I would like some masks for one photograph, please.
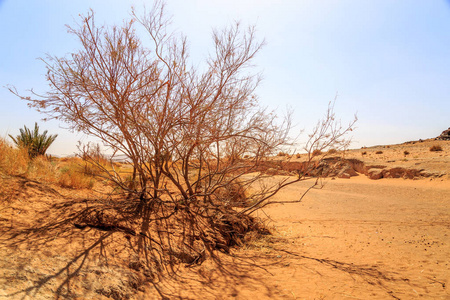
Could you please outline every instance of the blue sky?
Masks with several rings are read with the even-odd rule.
[[[356,0],[311,1],[295,0],[167,0],[168,12],[173,15],[172,29],[187,35],[194,64],[200,63],[212,49],[211,34],[213,28],[220,28],[238,19],[247,25],[256,24],[259,38],[266,38],[267,44],[255,59],[256,71],[263,71],[264,80],[257,91],[262,105],[284,112],[288,106],[295,110],[293,135],[303,129],[307,132],[324,113],[328,102],[338,94],[336,112],[343,122],[351,121],[354,112],[358,114],[357,128],[353,133],[353,148],[381,144],[401,143],[406,141],[435,137],[450,126],[450,1]],[[74,154],[78,140],[87,141],[86,137],[63,129],[64,125],[55,121],[39,122],[44,117],[33,111],[3,87],[12,84],[22,93],[31,88],[43,93],[48,87],[44,77],[46,67],[38,58],[49,54],[63,56],[79,48],[76,39],[67,33],[65,24],[72,25],[91,8],[96,12],[96,19],[99,24],[118,24],[129,17],[131,5],[141,12],[144,3],[150,7],[153,1],[118,1],[96,0],[58,1],[0,0],[0,106],[0,136],[15,135],[23,125],[32,126],[37,120],[42,128],[60,134],[48,152],[60,155]]]

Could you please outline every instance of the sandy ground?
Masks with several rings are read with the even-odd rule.
[[[176,285],[171,285],[171,294],[196,300],[196,295],[212,299],[412,299],[420,298],[435,299],[450,299],[448,286],[450,257],[450,181],[417,181],[397,179],[370,180],[364,177],[349,179],[328,180],[322,189],[312,191],[300,204],[277,205],[265,210],[273,227],[274,235],[236,253],[242,257],[252,256],[252,260],[244,259],[247,263],[252,262],[260,267],[249,265],[241,267],[234,278],[206,265],[198,267],[196,271],[201,274],[208,274],[201,284],[193,284],[195,276],[184,273],[189,284],[177,289]],[[294,199],[309,185],[305,182],[285,189],[277,198]],[[233,271],[232,263],[227,267]]]
[[[124,266],[132,263],[123,259],[130,250],[127,246],[127,240],[122,233],[107,233],[90,230],[79,231],[64,221],[70,214],[70,206],[67,202],[67,195],[89,198],[87,193],[52,188],[18,178],[0,178],[2,197],[0,216],[0,299],[148,299],[420,299],[450,299],[449,281],[450,275],[450,216],[449,143],[441,143],[445,151],[430,153],[428,144],[407,144],[383,149],[384,156],[392,152],[390,157],[380,158],[376,148],[353,150],[355,155],[368,161],[417,165],[434,172],[439,172],[443,176],[416,180],[394,179],[371,180],[362,175],[348,179],[327,179],[323,188],[312,190],[301,203],[271,206],[259,213],[273,233],[233,251],[233,256],[223,256],[220,265],[209,260],[199,266],[191,267],[180,266],[178,277],[147,282]],[[312,182],[305,181],[288,187],[277,195],[278,200],[296,200]],[[402,147],[410,147],[410,158],[405,159]]]

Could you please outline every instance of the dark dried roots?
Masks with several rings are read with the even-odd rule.
[[[86,209],[80,213],[73,225],[79,229],[90,228],[105,231],[123,232],[130,242],[140,246],[134,248],[145,253],[144,257],[150,257],[151,261],[163,265],[182,263],[190,265],[202,263],[208,256],[214,256],[214,250],[229,254],[232,247],[244,245],[248,240],[258,236],[270,234],[259,219],[245,214],[240,214],[235,210],[229,207],[216,207],[205,210],[204,208],[196,210],[187,207],[177,208],[166,206],[160,206],[156,209],[149,210],[145,217],[140,213],[132,217],[120,213],[120,207],[116,209],[110,207],[106,209],[99,206]],[[208,214],[201,214],[197,211],[208,211]]]

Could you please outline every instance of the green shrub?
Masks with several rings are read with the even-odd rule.
[[[39,132],[39,126],[35,122],[35,127],[33,131],[26,127],[25,125],[23,129],[20,129],[20,134],[15,137],[9,135],[19,149],[27,149],[30,159],[40,155],[44,155],[47,150],[54,141],[58,135],[51,135],[47,136],[47,129],[41,135]]]

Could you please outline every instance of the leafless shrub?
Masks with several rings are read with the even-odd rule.
[[[383,151],[376,151],[375,154],[383,154]]]
[[[405,156],[410,154],[410,152],[406,150],[402,153],[405,155]]]
[[[346,139],[344,136],[353,130],[353,126],[357,119],[356,115],[353,121],[346,126],[342,125],[340,121],[335,118],[334,108],[335,100],[329,103],[325,116],[317,123],[309,137],[308,141],[305,146],[306,152],[307,150],[309,161],[312,157],[315,150],[317,156],[318,151],[322,152],[329,148],[333,148],[336,150],[346,150],[350,144],[351,139]]]
[[[306,178],[304,174],[318,165],[323,157],[313,160],[314,154],[330,148],[343,149],[351,142],[344,137],[351,130],[356,119],[347,126],[342,126],[333,113],[334,102],[330,102],[325,116],[314,129],[305,146],[308,157],[305,169],[295,177],[286,176],[275,180],[259,169],[283,147],[287,146],[291,121],[289,114],[281,121],[272,113],[259,106],[254,91],[260,80],[260,75],[246,72],[264,42],[257,42],[253,26],[243,31],[239,23],[213,34],[214,52],[209,57],[204,71],[189,65],[186,38],[167,33],[168,22],[164,15],[164,4],[157,2],[152,11],[141,18],[133,14],[133,20],[120,27],[99,27],[95,24],[93,11],[83,18],[79,28],[68,28],[81,41],[82,49],[66,58],[50,56],[44,60],[47,65],[47,79],[52,89],[45,94],[22,98],[31,106],[53,118],[67,122],[72,129],[99,138],[112,153],[111,159],[103,159],[93,146],[80,147],[84,160],[100,168],[96,175],[109,181],[115,188],[109,202],[110,218],[84,219],[93,228],[121,227],[134,236],[134,248],[147,259],[147,263],[168,267],[180,262],[191,264],[199,263],[216,251],[228,252],[233,245],[239,245],[247,232],[265,230],[251,214],[269,204],[280,202],[270,199],[283,188]],[[134,31],[135,23],[143,26],[153,44],[151,49],[145,48]],[[126,174],[118,170],[112,160],[118,155],[124,155],[133,170]],[[250,159],[241,160],[246,154]]]

